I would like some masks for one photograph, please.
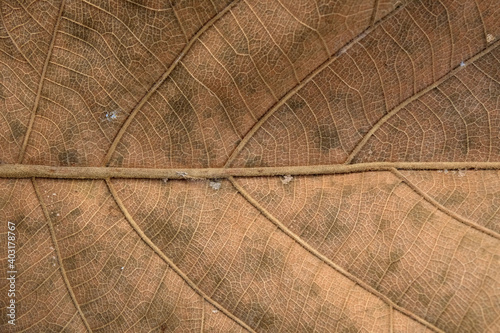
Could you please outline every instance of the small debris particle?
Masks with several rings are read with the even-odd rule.
[[[219,312],[218,311],[217,309],[213,309],[215,310],[211,310],[213,311],[211,312],[215,314]]]
[[[125,269],[123,268],[125,267],[121,267],[121,270]]]
[[[438,173],[442,173],[444,171],[442,170],[437,170]]]
[[[58,214],[57,212],[56,216],[60,216],[59,212]]]
[[[290,175],[286,175],[282,177],[281,182],[285,185],[289,183],[293,180],[293,177]]]
[[[184,178],[186,178],[188,176],[187,172],[183,172],[177,171],[176,174]]]
[[[219,190],[221,186],[221,182],[219,181],[210,181],[209,185],[212,189],[217,190]]]
[[[444,169],[444,173],[447,174],[448,172],[448,170],[446,169]]]
[[[118,116],[117,113],[116,109],[115,111],[107,112],[106,112],[105,116],[108,121],[116,120]]]
[[[51,245],[50,248],[51,250],[55,250],[54,249]]]
[[[487,34],[486,39],[487,42],[490,43],[491,43],[496,39],[495,36],[494,36],[491,34]]]
[[[465,67],[466,65],[464,61],[461,61],[460,66],[461,67]]]
[[[55,193],[51,194],[54,196],[57,194]]]
[[[465,168],[464,170],[458,170],[458,177],[464,177],[466,173],[466,172]]]
[[[168,182],[168,178],[164,178],[162,179],[163,183],[167,183]]]

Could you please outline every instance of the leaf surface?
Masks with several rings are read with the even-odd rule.
[[[16,224],[16,327],[8,323],[9,283],[0,284],[1,331],[146,332],[495,332],[500,330],[500,11],[496,0],[430,1],[214,1],[82,0],[36,1],[10,0],[0,2],[0,210],[2,244],[8,237],[8,220]],[[9,271],[7,244],[2,246],[2,277]]]

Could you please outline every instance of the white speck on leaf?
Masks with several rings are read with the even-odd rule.
[[[184,178],[187,177],[188,173],[187,175],[187,172],[183,172],[177,171],[176,174]]]
[[[461,61],[460,66],[461,67],[465,67],[466,65],[464,61]]]
[[[116,110],[110,112],[106,112],[105,117],[108,121],[116,120],[118,117],[118,111]]]
[[[125,269],[123,268],[125,267],[121,267],[121,270]]]
[[[491,34],[487,34],[486,39],[487,42],[490,43],[491,43],[496,39],[495,36],[494,36]]]
[[[285,185],[289,183],[293,180],[293,177],[290,175],[286,175],[282,177],[281,182]]]
[[[219,190],[221,186],[221,182],[219,181],[210,181],[209,185],[212,189],[217,190]]]
[[[444,173],[447,174],[448,172],[448,170],[446,169],[444,169]]]
[[[167,183],[168,182],[168,178],[164,178],[162,179],[163,183]]]
[[[466,173],[466,172],[465,168],[464,170],[458,170],[458,177],[464,177]]]
[[[218,311],[217,309],[213,309],[215,310],[211,310],[213,311],[211,312],[215,314],[219,312]]]

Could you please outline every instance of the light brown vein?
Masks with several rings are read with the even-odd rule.
[[[378,121],[365,135],[352,151],[347,159],[344,163],[347,164],[351,163],[368,141],[379,128],[402,109],[414,101],[418,99],[440,85],[444,82],[458,73],[463,67],[459,65],[436,81],[405,100],[395,107]],[[465,66],[488,54],[500,44],[500,40],[499,40],[470,58],[464,62]]]
[[[375,22],[377,14],[379,3],[380,0],[374,0],[374,2],[372,14],[370,20],[370,26],[374,26],[373,25]]]
[[[91,328],[84,315],[78,303],[75,295],[71,286],[64,267],[62,258],[55,232],[50,215],[45,204],[44,203],[34,176],[31,181],[37,197],[41,207],[47,223],[54,247],[59,265],[61,274],[69,294],[80,317],[85,327],[88,332],[92,332]]]
[[[193,291],[200,295],[203,299],[211,304],[222,312],[228,317],[245,329],[251,332],[256,332],[240,319],[230,312],[220,304],[211,298],[204,292],[175,265],[172,260],[163,253],[142,230],[130,214],[118,195],[109,178],[105,180],[111,194],[116,203],[131,226],[141,239],[168,265],[190,286]]]
[[[398,10],[395,11],[381,20],[375,25],[362,32],[354,38],[348,43],[336,52],[334,56],[326,60],[294,87],[266,112],[250,130],[240,142],[229,157],[224,166],[224,168],[230,167],[234,160],[254,135],[270,117],[296,93],[320,73],[329,66],[344,53],[354,45],[357,43],[383,22],[396,13]]]
[[[139,111],[149,99],[158,89],[186,55],[193,45],[205,31],[235,6],[238,1],[235,1],[231,3],[215,16],[211,19],[201,28],[197,32],[185,46],[178,56],[164,73],[141,99],[130,113],[117,134],[104,159],[104,165],[109,165],[112,156],[117,146],[124,134]]]
[[[477,230],[490,236],[496,239],[500,240],[500,234],[479,224],[468,219],[452,211],[446,207],[441,204],[414,184],[400,172],[394,168],[390,170],[394,175],[400,179],[416,193],[429,203],[442,212],[457,221],[472,228]]]
[[[30,136],[33,126],[41,95],[43,84],[54,46],[56,38],[56,33],[58,29],[61,19],[63,10],[65,4],[65,0],[62,0],[59,10],[56,23],[55,23],[50,44],[49,47],[38,85],[38,87],[33,107],[31,111],[31,115],[29,123],[26,131],[21,149],[19,155],[18,159],[18,163],[21,163],[23,161],[26,149]]]
[[[396,304],[386,296],[365,282],[345,270],[333,262],[310,245],[289,229],[263,207],[240,185],[236,181],[233,177],[228,177],[229,180],[240,194],[254,207],[264,216],[289,237],[296,241],[302,247],[330,267],[373,295],[377,297],[388,305],[432,330],[436,332],[443,333],[443,331],[429,322],[406,309]]]

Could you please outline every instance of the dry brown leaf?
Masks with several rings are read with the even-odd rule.
[[[500,332],[500,9],[498,0],[390,0],[336,1],[286,0],[186,1],[123,0],[1,0],[0,5],[0,235],[1,243],[0,332]],[[8,227],[15,224],[16,262],[8,261]],[[9,295],[8,271],[15,267],[15,297]],[[9,324],[7,304],[15,298],[15,326]]]

